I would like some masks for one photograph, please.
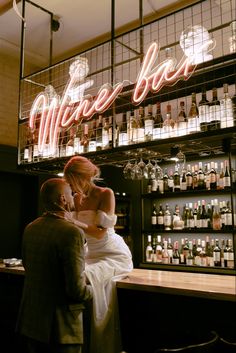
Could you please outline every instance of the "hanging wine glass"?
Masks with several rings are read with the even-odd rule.
[[[144,170],[143,171],[143,175],[145,179],[151,179],[153,167],[154,167],[149,158],[147,165],[146,163]]]
[[[128,161],[123,170],[123,174],[125,179],[132,179],[132,174],[133,164],[129,161]]]
[[[141,180],[143,176],[142,171],[138,164],[137,160],[136,160],[132,168],[131,173],[131,179],[134,180]]]
[[[146,166],[145,162],[143,160],[141,155],[139,163],[136,165],[139,167],[140,171],[137,171],[140,173],[141,170],[141,178],[145,177],[144,176],[144,170]]]

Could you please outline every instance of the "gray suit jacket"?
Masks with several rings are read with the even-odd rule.
[[[20,309],[18,317],[17,330],[22,334],[42,342],[48,342],[51,340],[61,343],[83,343],[83,324],[82,319],[84,303],[92,298],[92,291],[91,286],[85,283],[84,272],[84,239],[83,232],[73,224],[63,219],[55,217],[54,215],[45,215],[37,219],[27,226],[23,235],[23,247],[22,254],[23,264],[25,268],[25,281]]]

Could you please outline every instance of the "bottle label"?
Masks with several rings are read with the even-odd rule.
[[[223,183],[224,189],[226,187],[230,187],[231,186],[230,177],[228,176],[229,177],[224,177],[223,179]]]
[[[187,257],[186,261],[186,265],[191,266],[194,264],[193,259],[192,258],[188,259]]]
[[[157,217],[156,216],[152,216],[151,220],[152,224],[152,225],[156,225],[157,223]]]
[[[164,222],[165,226],[171,226],[171,216],[169,215],[165,215],[164,218]]]
[[[163,225],[164,223],[164,217],[163,216],[159,216],[158,215],[157,220],[158,225]]]
[[[213,258],[215,262],[220,262],[221,261],[220,252],[221,251],[217,252],[213,252]]]
[[[225,225],[230,226],[232,226],[232,213],[226,213],[225,216]]]
[[[179,258],[172,258],[172,263],[176,265],[179,264]]]

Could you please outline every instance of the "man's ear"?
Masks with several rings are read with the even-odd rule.
[[[66,203],[65,195],[64,194],[60,194],[59,198],[60,204],[61,204],[65,205]]]

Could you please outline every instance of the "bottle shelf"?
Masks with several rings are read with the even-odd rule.
[[[206,229],[189,229],[173,230],[175,229],[167,230],[161,230],[157,228],[156,229],[152,228],[148,229],[149,228],[146,228],[141,232],[147,234],[158,233],[169,234],[167,233],[176,234],[190,234],[188,233],[195,234],[231,234],[233,233],[235,229],[224,229],[220,230]]]
[[[140,268],[149,269],[163,270],[174,271],[182,271],[186,272],[186,271],[190,272],[207,273],[227,275],[236,275],[236,269],[234,268],[214,267],[196,266],[196,265],[192,266],[180,264],[179,265],[173,264],[159,264],[155,263],[141,262],[139,265]]]
[[[235,191],[235,188],[229,188],[231,189],[227,189],[217,190],[218,189],[212,190],[197,190],[199,189],[194,190],[190,190],[174,192],[169,192],[161,193],[157,192],[147,193],[142,194],[141,197],[144,199],[152,199],[159,198],[157,199],[171,198],[175,198],[180,196],[182,197],[186,196],[199,195],[211,195],[215,194],[220,195],[230,194],[231,192]]]

